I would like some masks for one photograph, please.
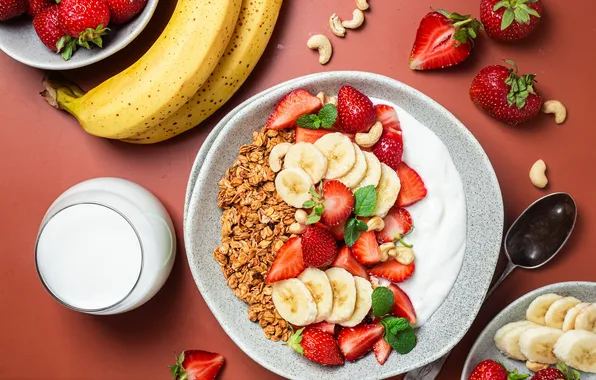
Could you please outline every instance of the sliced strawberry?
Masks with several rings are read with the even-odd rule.
[[[316,113],[322,106],[321,100],[312,95],[307,91],[303,89],[299,89],[291,92],[284,97],[279,103],[274,111],[269,117],[266,124],[267,128],[276,130],[286,128],[294,127],[297,119],[304,114]]]
[[[379,141],[373,146],[372,150],[376,157],[383,163],[384,163],[396,171],[399,165],[402,161],[403,153],[403,141],[402,132],[392,129],[384,129]]]
[[[341,350],[346,360],[350,361],[354,361],[360,358],[373,349],[374,344],[384,335],[384,327],[380,324],[362,324],[352,328],[343,328],[338,335],[338,342]]]
[[[390,354],[392,350],[392,347],[386,342],[384,338],[381,338],[374,344],[373,349],[376,358],[379,363],[379,364],[383,365],[386,361]]]
[[[333,227],[329,227],[329,229],[334,236],[336,240],[340,241],[344,241],[344,231],[346,222],[345,221]]]
[[[310,360],[317,363],[325,365],[344,365],[344,359],[336,341],[332,335],[319,329],[309,327],[297,331],[292,335],[288,341],[287,345]]]
[[[272,265],[266,278],[266,283],[270,284],[275,282],[297,277],[297,276],[305,270],[303,259],[301,238],[296,237],[292,237],[281,247]]]
[[[402,162],[397,168],[396,170],[401,182],[401,188],[396,202],[396,206],[401,207],[405,207],[413,204],[426,197],[427,191],[423,181],[417,172],[406,164]]]
[[[358,239],[352,247],[352,252],[355,258],[361,263],[365,265],[373,265],[379,263],[381,259],[381,253],[379,245],[376,240],[375,231],[367,231],[362,233]]]
[[[384,219],[384,228],[382,231],[376,232],[377,241],[380,243],[393,242],[393,241],[401,238],[411,231],[412,227],[412,218],[409,212],[404,208],[393,206]]]
[[[401,131],[401,126],[397,114],[396,110],[391,106],[382,104],[379,104],[374,106],[376,113],[377,117],[377,121],[381,122],[385,129],[392,129],[397,131]]]
[[[396,284],[391,284],[387,287],[394,293],[394,305],[392,310],[392,314],[397,317],[407,318],[412,324],[416,323],[417,318],[415,310],[411,301],[408,295],[400,288]]]
[[[399,283],[405,281],[410,278],[413,274],[415,270],[415,266],[414,262],[408,265],[404,265],[400,263],[394,259],[390,259],[373,267],[369,269],[368,274],[374,276],[383,278],[393,282]]]
[[[338,128],[341,132],[352,133],[367,132],[376,120],[376,113],[373,105],[371,101],[367,96],[350,86],[344,86],[339,90],[338,97],[338,103],[337,107],[338,115]]]
[[[219,354],[198,350],[188,350],[183,352],[177,360],[176,365],[170,366],[174,380],[214,380],[224,363],[224,357]]]
[[[337,180],[324,181],[322,193],[324,200],[324,209],[321,218],[324,224],[332,227],[346,222],[354,209],[355,199],[354,195],[350,189],[343,183]]]
[[[366,268],[355,259],[349,247],[345,246],[340,249],[339,253],[335,261],[331,265],[334,267],[338,267],[342,268],[346,270],[353,275],[361,277],[369,280],[369,277]]]
[[[309,328],[316,329],[318,329],[332,335],[335,335],[335,327],[336,325],[331,323],[325,322],[320,322],[316,324],[314,324],[309,326]]]
[[[297,126],[295,134],[295,142],[297,143],[299,142],[314,143],[321,137],[325,135],[334,132],[330,130],[318,129],[315,130],[306,128],[298,127]]]
[[[337,243],[331,232],[327,229],[311,225],[309,225],[301,236],[302,256],[304,267],[321,267],[330,265],[334,261],[337,256],[338,251],[337,247]]]

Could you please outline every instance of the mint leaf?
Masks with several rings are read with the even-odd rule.
[[[356,220],[356,230],[361,233],[364,232],[368,231],[368,227],[367,223],[361,220],[357,219]]]
[[[390,313],[393,307],[394,301],[394,296],[393,292],[389,289],[382,286],[375,289],[372,294],[372,303],[373,315],[378,318],[379,318]]]
[[[412,327],[408,326],[407,328],[401,331],[396,334],[393,334],[386,329],[384,337],[385,341],[390,344],[393,349],[397,352],[401,354],[406,354],[412,351],[412,350],[416,345],[416,336]]]
[[[304,202],[302,207],[306,209],[308,209],[313,208],[316,204],[313,200],[309,200]]]
[[[306,223],[307,225],[314,224],[320,221],[323,210],[323,206],[319,205],[318,205],[313,208],[313,209],[311,213],[307,218]]]
[[[320,110],[318,114],[318,119],[320,120],[322,128],[331,128],[335,123],[337,119],[338,114],[336,106],[332,104],[327,104]]]
[[[409,321],[405,318],[399,318],[391,316],[387,316],[381,320],[381,323],[385,328],[388,333],[395,335],[400,332],[406,330],[410,325]],[[387,288],[386,288],[393,296],[393,292]],[[374,291],[373,294],[374,296]]]
[[[297,126],[299,127],[311,129],[319,129],[317,128],[319,127],[315,126],[315,123],[318,119],[317,115],[311,114],[306,114],[299,117],[296,122]]]
[[[360,235],[360,234],[357,233],[356,224],[356,219],[349,219],[344,228],[344,240],[346,245],[350,247],[354,244]]]
[[[355,193],[355,212],[356,216],[367,217],[371,215],[376,207],[377,196],[375,188],[372,184],[358,189]]]

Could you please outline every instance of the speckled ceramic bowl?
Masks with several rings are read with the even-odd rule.
[[[512,360],[503,355],[496,347],[493,340],[496,331],[506,324],[517,321],[524,320],[527,308],[534,299],[541,295],[549,293],[554,293],[564,296],[572,296],[577,298],[583,302],[596,302],[596,282],[566,282],[549,285],[533,291],[521,297],[509,305],[491,321],[478,337],[469,354],[465,363],[461,379],[468,380],[471,373],[477,364],[482,361],[488,359],[499,360],[510,370],[517,369],[521,374],[531,373],[526,367],[524,362]],[[588,374],[581,372],[581,380],[596,380],[596,374]]]
[[[193,189],[185,225],[185,243],[190,267],[194,278],[206,302],[224,329],[242,350],[266,368],[286,378],[303,380],[314,379],[376,379],[390,377],[424,365],[442,356],[458,343],[472,323],[481,305],[494,271],[500,249],[503,225],[503,203],[497,179],[490,163],[480,145],[463,125],[451,114],[438,104],[420,92],[390,78],[368,73],[354,72],[333,72],[310,75],[280,86],[260,96],[242,109],[223,127],[213,142],[205,158]],[[235,297],[227,286],[218,264],[212,257],[213,250],[220,244],[220,221],[221,211],[217,206],[218,182],[236,158],[240,145],[252,142],[252,132],[260,129],[282,96],[297,88],[304,88],[313,93],[320,91],[336,93],[343,84],[350,84],[372,97],[383,99],[397,104],[433,131],[446,145],[462,178],[466,194],[467,212],[467,245],[464,261],[456,283],[445,301],[423,327],[417,330],[419,345],[408,355],[391,355],[385,366],[380,366],[372,355],[339,368],[329,368],[317,365],[292,354],[288,354],[286,346],[266,340],[260,327],[247,319],[247,306]]]
[[[75,52],[70,60],[66,61],[58,54],[52,53],[39,39],[33,27],[31,18],[25,15],[11,20],[0,22],[0,50],[4,51],[7,55],[20,62],[29,66],[49,70],[66,70],[84,67],[107,58],[130,44],[141,32],[149,22],[158,4],[158,0],[148,0],[147,4],[141,13],[128,22],[122,25],[109,25],[110,31],[103,39],[103,49],[96,48],[90,49],[80,48]]]

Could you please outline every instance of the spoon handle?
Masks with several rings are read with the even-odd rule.
[[[510,275],[517,266],[515,265],[510,261],[508,261],[508,263],[502,274],[489,290],[486,295],[484,301],[484,303],[503,281],[504,279]]]

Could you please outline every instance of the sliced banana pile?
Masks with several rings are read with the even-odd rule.
[[[374,216],[385,216],[396,200],[401,187],[400,179],[395,171],[380,162],[374,154],[363,150],[346,136],[338,132],[324,135],[313,144],[304,142],[297,143],[289,147],[285,144],[279,148],[274,147],[269,157],[269,164],[271,169],[278,173],[275,180],[276,191],[286,203],[297,208],[301,208],[304,202],[312,198],[309,192],[312,186],[323,180],[337,179],[354,191],[362,187],[371,185],[375,186],[377,193],[377,203]]]
[[[272,299],[279,315],[290,323],[297,326],[303,326],[324,321],[335,323],[348,327],[352,327],[361,323],[369,312],[372,306],[372,284],[364,278],[352,276],[349,272],[342,268],[333,267],[324,271],[314,268],[308,268],[296,278],[277,282],[272,285]]]
[[[555,294],[546,294],[536,298],[529,306],[526,312],[526,320],[507,324],[497,331],[494,338],[495,345],[504,355],[516,360],[547,364],[555,364],[560,361],[581,371],[596,373],[596,303],[584,303],[573,297],[565,297]]]

